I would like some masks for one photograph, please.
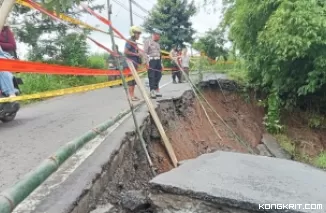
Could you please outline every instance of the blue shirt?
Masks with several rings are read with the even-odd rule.
[[[133,53],[138,53],[138,47],[135,41],[131,38],[130,37],[129,41],[126,42],[125,47],[127,50]],[[131,55],[126,55],[127,58],[133,61],[134,64],[136,68],[137,68],[137,67],[141,62],[141,60],[139,56]],[[130,44],[131,41],[134,44]]]

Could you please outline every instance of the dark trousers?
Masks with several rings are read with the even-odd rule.
[[[159,60],[150,60],[149,63],[148,75],[150,91],[159,89],[159,83],[162,77],[162,69],[161,60],[157,59]]]
[[[182,78],[181,80],[182,76],[182,75],[181,71],[172,71],[172,77],[173,81],[176,81],[176,78],[178,78],[178,81],[181,82]]]

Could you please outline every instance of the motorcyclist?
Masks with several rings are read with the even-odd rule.
[[[2,49],[4,51],[8,53],[12,56],[17,59],[16,47],[16,43],[13,32],[11,31],[10,27],[6,24],[1,31],[0,36],[0,46]]]
[[[7,23],[6,23],[4,27],[2,29],[0,35],[0,58],[11,59],[17,59],[16,46],[16,42],[14,36]],[[14,78],[11,72],[5,71],[0,71],[0,90],[1,92],[0,97],[15,97],[17,92],[14,86],[13,79]],[[19,103],[15,102],[8,102],[10,103],[5,103],[1,104],[0,102],[0,112],[3,113],[15,113],[19,110],[20,106]]]
[[[13,76],[11,72],[5,71],[0,71],[0,86],[1,96],[8,97],[15,97],[16,95],[17,90],[15,89],[13,81]],[[8,113],[14,113],[18,111],[20,107],[20,105],[16,102],[9,102],[11,103],[0,104],[0,111],[4,111]],[[13,59],[13,57],[7,53],[5,53],[0,47],[0,58],[11,59]]]

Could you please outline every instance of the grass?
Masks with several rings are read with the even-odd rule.
[[[292,156],[296,156],[295,148],[295,144],[287,135],[283,134],[276,134],[278,135],[274,135],[276,139],[280,144],[280,146]]]
[[[107,77],[105,76],[94,77],[92,76],[64,76],[52,75],[30,74],[18,74],[17,76],[22,78],[24,82],[24,84],[20,86],[21,90],[23,94],[32,94],[47,91],[72,87],[85,85],[90,84],[98,83],[102,82],[107,81]]]
[[[305,153],[296,151],[295,146],[296,146],[294,141],[286,135],[284,134],[276,134],[278,135],[274,135],[274,136],[280,144],[281,147],[285,150],[292,156],[294,157],[294,160],[305,163],[310,164],[314,166],[322,169],[326,169],[326,151],[322,151],[318,156],[314,157],[309,156],[306,154]]]
[[[48,91],[68,88],[73,87],[99,83],[107,81],[107,76],[67,76],[53,75],[31,74],[19,74],[15,75],[22,78],[24,83],[24,84],[19,86],[23,95],[32,94]],[[33,103],[40,100],[38,99],[22,101],[22,105]]]
[[[314,165],[320,168],[325,169],[326,169],[326,152],[324,151],[320,153],[319,156],[316,157],[314,161]]]

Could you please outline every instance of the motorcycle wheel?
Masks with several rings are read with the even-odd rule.
[[[18,113],[14,113],[10,115],[0,119],[3,123],[7,123],[13,121],[15,118],[17,114]]]

